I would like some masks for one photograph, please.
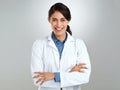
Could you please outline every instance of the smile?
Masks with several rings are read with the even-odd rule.
[[[60,31],[64,28],[55,28],[55,30]]]

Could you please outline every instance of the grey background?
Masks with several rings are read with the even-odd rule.
[[[72,19],[70,24],[73,34],[73,36],[83,39],[87,45],[88,51],[90,55],[92,67],[92,71],[90,80],[89,84],[82,85],[82,90],[120,90],[120,77],[119,79],[120,73],[120,64],[119,66],[120,60],[120,24],[120,0],[1,0],[0,3],[0,90],[37,90],[37,87],[34,86],[32,80],[30,70],[31,48],[34,40],[40,38],[40,39],[47,35],[51,32],[51,28],[47,20],[47,15],[49,7],[56,2],[62,2],[66,4],[70,8],[72,15]]]

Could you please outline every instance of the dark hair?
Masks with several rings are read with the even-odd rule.
[[[48,17],[50,18],[55,11],[59,11],[61,14],[62,12],[62,14],[69,22],[71,19],[71,15],[70,11],[68,7],[62,3],[56,3],[52,6],[51,7],[49,11]],[[70,26],[68,24],[67,29],[66,31],[70,33],[71,36],[72,34],[72,33],[70,29]]]

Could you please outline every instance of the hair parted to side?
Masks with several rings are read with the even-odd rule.
[[[55,14],[55,11],[59,11],[69,22],[71,19],[71,15],[70,11],[68,7],[62,3],[56,3],[52,6],[51,7],[49,10],[48,17],[49,19],[51,17],[54,12]],[[72,35],[72,33],[70,29],[70,26],[68,24],[67,29],[66,31],[69,32],[70,35]]]

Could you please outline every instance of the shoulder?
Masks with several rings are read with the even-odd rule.
[[[84,40],[82,39],[77,38],[76,41],[77,44],[84,44]]]
[[[71,41],[75,42],[76,44],[80,44],[84,43],[83,39],[82,38],[78,38],[70,35],[69,34],[68,32],[68,39]]]
[[[79,45],[84,43],[84,40],[81,38],[74,38],[74,39],[77,45],[78,43]]]
[[[84,40],[80,38],[76,38],[75,41],[77,49],[78,48],[86,48],[85,41]]]
[[[47,39],[46,37],[42,39],[37,39],[33,42],[33,46],[31,47],[41,47],[46,43]]]

